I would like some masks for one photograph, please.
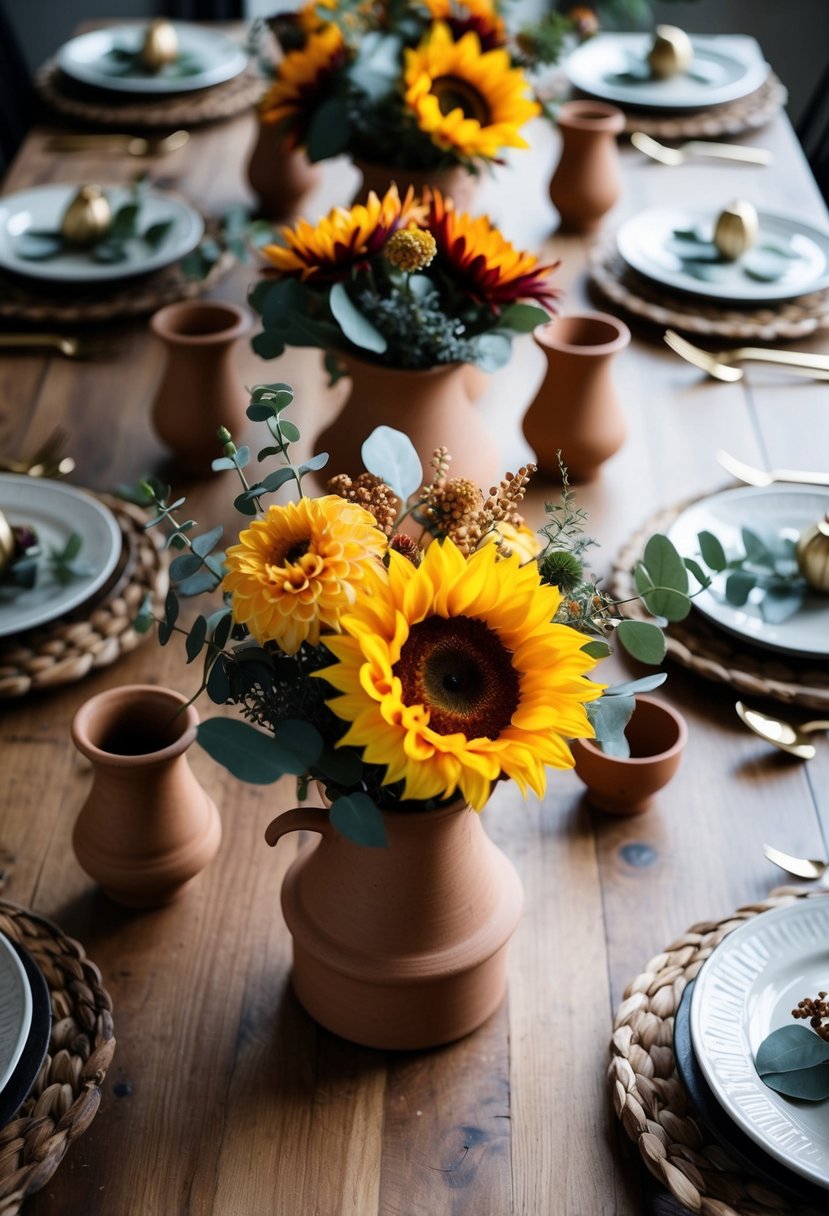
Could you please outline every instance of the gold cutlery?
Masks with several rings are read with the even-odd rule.
[[[639,150],[653,159],[667,165],[676,166],[685,162],[689,157],[700,156],[763,165],[770,164],[772,157],[771,153],[766,149],[705,141],[689,141],[676,148],[665,146],[643,132],[636,131],[631,134],[631,142]]]
[[[57,427],[29,459],[19,460],[0,458],[0,470],[34,477],[55,478],[67,475],[75,468],[74,458],[60,456],[68,436],[63,428]]]
[[[829,863],[819,859],[797,858],[764,843],[763,850],[768,860],[793,876],[809,880],[816,880],[822,877],[829,868]]]
[[[189,133],[184,130],[177,130],[164,137],[151,139],[141,136],[117,133],[93,133],[57,134],[49,137],[46,143],[47,150],[58,152],[91,151],[122,152],[134,157],[143,158],[166,155],[184,146],[189,141]]]
[[[741,461],[722,449],[718,449],[715,454],[715,458],[720,465],[737,479],[756,487],[765,487],[777,482],[825,486],[829,485],[829,473],[784,469],[762,470]]]
[[[54,349],[69,359],[81,360],[91,358],[104,353],[109,349],[104,343],[55,333],[0,333],[0,349],[19,350],[32,348],[39,349]]]
[[[664,334],[664,341],[676,354],[714,378],[727,382],[736,382],[743,378],[743,369],[731,365],[738,361],[761,362],[783,366],[798,375],[805,375],[813,379],[829,379],[829,356],[809,353],[750,347],[740,347],[714,353],[703,350],[669,328]]]
[[[829,730],[829,720],[813,720],[796,726],[785,719],[777,718],[748,707],[739,700],[734,707],[742,722],[753,732],[774,746],[801,759],[812,759],[816,754],[816,748],[807,738],[812,732]]]

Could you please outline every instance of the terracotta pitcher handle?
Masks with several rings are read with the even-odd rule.
[[[324,836],[330,832],[330,823],[327,811],[321,808],[309,807],[297,807],[280,814],[269,825],[265,833],[265,839],[269,846],[274,846],[282,836],[292,831],[303,830],[316,832]]]

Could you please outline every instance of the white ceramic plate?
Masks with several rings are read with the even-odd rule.
[[[82,83],[100,88],[126,93],[160,94],[189,92],[222,83],[239,75],[247,66],[247,57],[239,47],[221,33],[183,23],[173,22],[180,52],[179,60],[152,75],[132,67],[124,74],[118,59],[118,51],[136,52],[143,46],[148,23],[130,23],[92,31],[72,39],[61,47],[57,54],[57,64],[65,74]]]
[[[717,1099],[737,1125],[772,1157],[804,1177],[829,1187],[829,1101],[815,1103],[790,1100],[767,1087],[756,1072],[753,1061],[761,1042],[775,1029],[796,1023],[789,1014],[799,1000],[829,988],[829,898],[807,900],[759,914],[729,934],[706,961],[697,978],[691,1002],[691,1039],[698,1063]]]
[[[73,532],[79,533],[84,541],[78,558],[89,568],[89,572],[62,584],[47,571],[39,571],[35,586],[30,589],[19,589],[0,582],[0,637],[11,636],[62,616],[87,600],[106,582],[118,562],[122,545],[122,536],[115,516],[103,503],[72,486],[59,482],[11,474],[0,474],[0,508],[12,526],[28,524],[35,529],[44,554],[52,548],[62,549]]]
[[[683,557],[697,557],[699,552],[697,537],[700,532],[709,531],[719,539],[728,557],[743,553],[740,530],[743,526],[795,538],[808,526],[822,519],[829,508],[829,489],[778,484],[764,488],[739,487],[716,494],[695,503],[679,516],[669,530],[669,537]],[[715,576],[714,585],[694,598],[693,607],[714,624],[758,645],[796,656],[824,658],[829,655],[829,596],[808,591],[801,609],[787,620],[775,625],[764,621],[757,605],[751,598],[745,606],[738,608],[724,601],[721,578]]]
[[[651,76],[646,57],[654,40],[649,34],[601,33],[581,44],[565,61],[563,67],[569,82],[580,91],[609,102],[646,109],[667,110],[699,110],[733,101],[755,91],[763,84],[770,70],[754,44],[733,43],[726,39],[691,37],[695,57],[687,71],[664,80]]]
[[[18,956],[4,935],[0,933],[0,1092],[6,1084],[14,1070],[26,1043],[32,1018],[32,994],[23,966]]]
[[[151,189],[143,191],[139,222],[140,231],[145,231],[153,224],[170,221],[171,227],[159,245],[153,249],[139,238],[129,241],[126,260],[115,263],[98,263],[84,250],[67,251],[45,261],[26,259],[18,251],[19,240],[28,231],[58,231],[65,211],[80,186],[73,184],[35,187],[0,198],[0,268],[23,276],[56,282],[87,284],[117,280],[148,273],[173,263],[193,250],[203,235],[204,225],[201,217],[185,200]],[[122,185],[104,188],[113,213],[121,206],[131,201],[132,192]]]
[[[663,285],[683,292],[716,300],[750,304],[788,300],[829,286],[829,234],[794,216],[763,211],[758,212],[760,229],[757,241],[745,255],[733,262],[720,261],[713,246],[703,243],[711,240],[717,215],[723,209],[685,210],[656,208],[640,213],[624,223],[617,233],[617,246],[625,262],[639,273]],[[703,241],[689,241],[675,234],[687,231],[696,232]],[[770,265],[777,277],[768,280],[756,276],[768,270]]]

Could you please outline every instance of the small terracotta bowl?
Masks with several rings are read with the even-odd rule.
[[[666,703],[646,695],[638,695],[634,712],[625,732],[630,744],[631,757],[620,757],[605,754],[593,741],[580,739],[570,743],[575,762],[575,771],[586,786],[588,801],[596,808],[611,814],[629,816],[640,814],[647,809],[653,795],[670,781],[677,770],[687,739],[687,725],[681,714]]]

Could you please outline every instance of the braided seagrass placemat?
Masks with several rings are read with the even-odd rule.
[[[92,600],[56,621],[18,635],[0,640],[0,700],[18,697],[33,691],[75,682],[94,670],[107,666],[135,648],[145,636],[134,631],[133,624],[145,595],[151,592],[155,609],[160,612],[168,589],[168,561],[163,538],[155,531],[144,531],[147,515],[137,506],[100,494],[101,499],[115,514],[123,535],[123,550],[121,562],[109,583]]]
[[[665,630],[668,656],[705,678],[731,686],[739,693],[768,698],[788,704],[823,710],[829,709],[829,664],[752,647],[741,638],[721,631],[692,609],[685,621],[670,623]],[[647,539],[656,532],[666,532],[681,513],[700,498],[695,497],[657,512],[627,541],[614,559],[608,590],[615,600],[623,601],[618,605],[619,614],[629,619],[648,620],[650,616],[638,598],[632,573],[642,555]]]
[[[710,109],[687,114],[646,111],[626,111],[625,132],[641,131],[654,137],[667,139],[710,138],[739,135],[767,124],[787,102],[787,90],[776,75],[770,73],[763,85],[751,94],[727,104]]]
[[[111,1001],[96,965],[86,957],[83,947],[46,920],[21,907],[0,900],[0,931],[25,947],[43,972],[51,994],[52,1024],[50,1044],[34,1085],[13,1120],[0,1130],[0,1216],[16,1216],[25,1198],[43,1187],[53,1175],[73,1140],[86,1131],[97,1113],[100,1101],[100,1088],[115,1051]]]
[[[715,1140],[693,1106],[677,1074],[673,1046],[674,1018],[686,985],[695,977],[706,958],[733,929],[759,913],[794,902],[798,898],[825,898],[785,886],[774,890],[766,901],[742,907],[725,920],[698,923],[645,964],[640,974],[631,981],[615,1014],[608,1079],[614,1110],[628,1138],[636,1144],[646,1168],[682,1205],[704,1216],[825,1216],[826,1211],[796,1203],[760,1183],[736,1163],[725,1148]]]
[[[168,128],[188,127],[237,116],[257,104],[267,85],[255,65],[250,65],[234,79],[202,90],[159,97],[136,97],[83,86],[64,75],[52,60],[40,67],[36,77],[36,85],[41,100],[56,113],[75,122],[114,128]]]
[[[673,291],[640,275],[627,265],[616,247],[615,234],[602,237],[590,251],[589,273],[592,283],[612,302],[636,316],[664,328],[671,328],[698,335],[721,337],[727,340],[774,341],[799,339],[829,326],[829,290],[819,291],[771,306],[748,308],[717,306],[706,299]]]

